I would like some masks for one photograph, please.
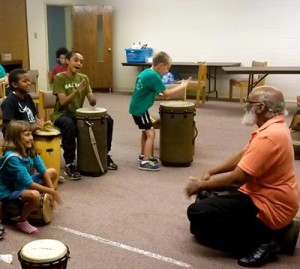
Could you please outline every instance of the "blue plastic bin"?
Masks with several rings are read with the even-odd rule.
[[[125,49],[126,53],[127,62],[130,63],[141,63],[146,62],[147,59],[152,56],[153,49],[151,48],[137,49],[127,48],[129,49]]]

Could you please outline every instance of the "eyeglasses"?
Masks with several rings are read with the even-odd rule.
[[[245,102],[243,103],[248,104],[264,104],[262,102],[258,101],[252,101],[247,99],[243,101]]]

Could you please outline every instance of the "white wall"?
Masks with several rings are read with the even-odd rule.
[[[136,0],[67,0],[66,4],[74,3],[89,4],[103,4],[113,6],[113,53],[114,91],[127,91],[132,89],[139,70],[134,67],[122,67],[121,62],[126,61],[124,49],[130,47],[133,41],[140,41],[149,44],[155,51],[164,50],[169,53],[174,61],[237,61],[246,66],[251,64],[251,60],[267,60],[269,66],[300,66],[300,1],[296,0],[242,0],[150,0],[146,1]],[[46,3],[62,4],[62,1],[52,0],[27,0],[28,27],[31,69],[40,69],[40,86],[46,88],[46,73],[48,69],[47,57],[46,8]],[[300,83],[300,75],[268,75],[266,83],[280,88],[284,91],[286,100],[294,101],[296,96],[300,94],[298,87]],[[218,84],[220,97],[228,97],[228,83],[229,75],[220,74]],[[37,32],[37,39],[33,36]]]

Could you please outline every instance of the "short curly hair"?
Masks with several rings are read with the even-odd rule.
[[[64,47],[59,48],[56,52],[56,58],[59,58],[61,54],[62,55],[66,55],[68,53],[68,49]]]

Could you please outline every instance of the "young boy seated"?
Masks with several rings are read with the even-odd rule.
[[[33,131],[37,129],[42,128],[44,124],[43,120],[40,120],[37,116],[37,112],[36,107],[29,93],[30,91],[30,80],[28,75],[26,71],[22,69],[15,69],[9,73],[9,84],[12,91],[7,97],[1,106],[2,112],[3,125],[2,130],[3,136],[5,136],[6,127],[8,123],[12,120],[24,120],[28,122],[32,125]]]

